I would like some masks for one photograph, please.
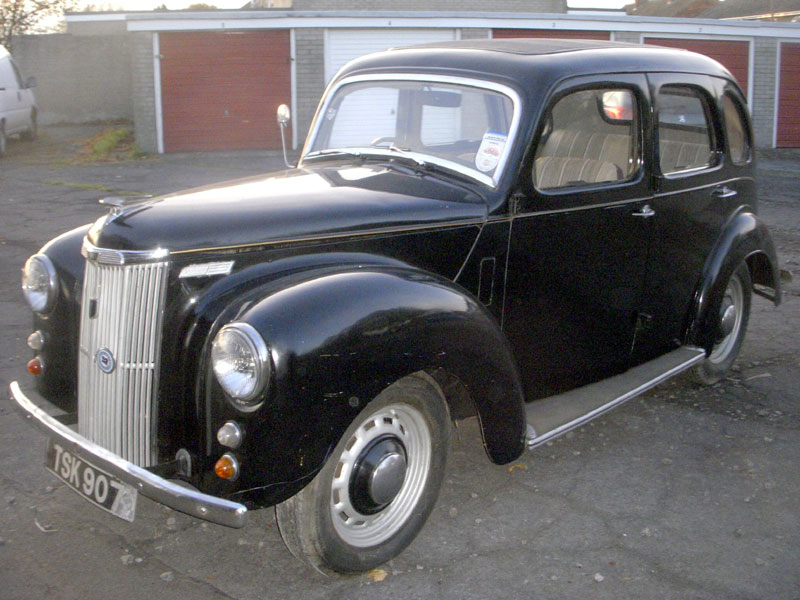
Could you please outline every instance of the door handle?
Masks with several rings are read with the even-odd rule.
[[[640,209],[630,214],[635,217],[648,218],[653,217],[656,213],[649,205],[645,205]]]
[[[732,189],[726,186],[722,186],[715,188],[712,192],[712,196],[721,199],[728,198],[736,196],[739,193],[734,189]]]

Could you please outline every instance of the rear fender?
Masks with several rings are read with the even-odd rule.
[[[780,271],[773,241],[766,227],[753,212],[741,211],[733,216],[725,226],[706,262],[696,294],[686,337],[687,341],[711,351],[714,341],[714,331],[724,289],[733,271],[744,261],[747,265],[757,293],[771,299],[777,306],[781,300]]]

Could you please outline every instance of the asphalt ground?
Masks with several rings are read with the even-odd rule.
[[[291,598],[596,599],[800,599],[800,431],[800,154],[772,152],[759,162],[761,216],[770,227],[785,268],[794,274],[780,309],[756,296],[747,337],[731,376],[712,388],[697,387],[686,377],[676,379],[581,429],[506,466],[492,466],[483,452],[474,419],[461,423],[453,438],[451,456],[438,505],[421,533],[406,551],[379,570],[355,577],[325,578],[293,558],[282,544],[271,509],[254,513],[247,528],[234,530],[198,521],[140,497],[136,521],[129,524],[94,508],[47,473],[43,467],[45,439],[13,410],[5,392],[0,402],[0,599],[238,599]],[[0,388],[22,375],[30,353],[25,344],[31,317],[19,290],[19,271],[26,258],[54,235],[99,218],[105,211],[96,201],[106,195],[160,193],[281,168],[282,157],[260,152],[174,155],[131,161],[97,162],[82,156],[83,142],[97,131],[89,127],[46,128],[37,142],[11,142],[8,156],[0,160]]]

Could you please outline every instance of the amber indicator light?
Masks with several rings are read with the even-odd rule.
[[[238,465],[233,457],[228,454],[224,454],[216,463],[214,469],[217,476],[223,479],[234,479],[238,474]]]
[[[27,368],[28,372],[32,374],[37,376],[42,374],[43,370],[43,366],[42,362],[39,357],[32,358],[27,364]]]

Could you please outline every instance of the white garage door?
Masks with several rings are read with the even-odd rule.
[[[457,39],[455,30],[449,29],[377,29],[373,30],[353,29],[336,29],[327,31],[325,54],[325,72],[326,84],[332,78],[341,67],[349,61],[365,54],[385,50],[389,48],[417,44],[453,40]]]

